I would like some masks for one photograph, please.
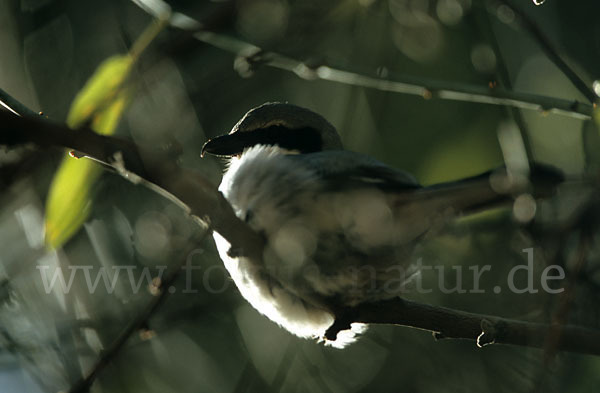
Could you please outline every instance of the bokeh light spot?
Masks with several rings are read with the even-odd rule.
[[[478,72],[483,73],[489,73],[493,72],[496,66],[496,56],[493,50],[487,45],[481,44],[474,46],[471,52],[471,60],[474,67]]]

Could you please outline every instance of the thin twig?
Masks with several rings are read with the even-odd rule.
[[[35,116],[42,113],[37,113],[31,110],[26,106],[13,97],[1,88],[0,90],[0,106],[4,107],[13,113],[17,115],[24,116],[24,115]]]
[[[194,32],[194,37],[203,42],[237,55],[238,61],[242,60],[248,63],[247,68],[252,69],[258,66],[263,65],[291,72],[306,80],[323,80],[384,91],[421,96],[427,99],[438,99],[506,106],[536,111],[543,113],[551,113],[581,119],[590,119],[592,114],[593,106],[576,100],[568,100],[483,86],[425,78],[419,78],[410,76],[398,77],[393,80],[377,78],[324,65],[312,66],[301,61],[272,52],[266,52],[258,47],[235,38],[207,31]]]
[[[488,36],[488,40],[497,58],[497,75],[500,82],[503,87],[508,90],[512,90],[513,88],[511,77],[499,43],[491,21],[490,14],[486,10],[482,10],[481,15],[482,23],[480,23],[480,29],[484,30]],[[522,114],[518,108],[512,107],[507,107],[507,111],[511,117],[512,117],[520,131],[521,136],[528,160],[533,160],[533,154],[532,147],[530,142],[528,129]]]
[[[181,272],[181,268],[187,261],[189,253],[211,232],[206,229],[201,236],[196,240],[191,242],[191,246],[183,253],[179,262],[167,274],[160,282],[156,289],[156,294],[146,305],[143,311],[138,314],[125,328],[106,350],[103,351],[100,357],[89,372],[77,382],[72,385],[68,392],[71,393],[87,393],[99,374],[110,362],[114,360],[124,346],[135,333],[140,331],[149,324],[148,322],[168,296],[170,288]]]
[[[586,210],[586,214],[581,215],[579,222],[582,222],[582,228],[579,234],[578,244],[570,264],[563,260],[565,241],[564,237],[571,231],[563,232],[561,237],[558,241],[559,245],[553,259],[553,263],[565,267],[569,265],[573,267],[569,275],[566,288],[558,297],[557,306],[551,317],[552,323],[552,328],[547,332],[543,347],[543,362],[531,391],[533,393],[544,392],[548,374],[552,372],[552,362],[560,349],[559,347],[575,298],[575,291],[589,253],[591,234],[589,224],[585,219],[588,215]]]
[[[278,392],[282,391],[285,381],[289,374],[294,363],[294,361],[297,356],[302,350],[297,341],[293,340],[288,340],[284,353],[275,373],[271,383],[269,387],[271,392]]]
[[[66,371],[69,377],[81,375],[81,368],[79,363],[77,360],[65,355],[65,353],[75,348],[75,342],[73,335],[78,333],[74,333],[72,334],[60,334],[58,337],[58,346],[64,350],[63,352],[57,351],[59,356],[63,362]],[[0,104],[17,116],[38,116],[42,115],[42,112],[36,113],[0,88]],[[73,304],[67,300],[66,301],[67,313],[73,313]],[[25,357],[26,360],[31,363],[31,358]]]
[[[186,209],[190,214],[208,223],[212,229],[218,232],[229,241],[234,249],[243,251],[246,256],[251,257],[262,258],[264,239],[253,231],[246,223],[238,218],[229,204],[214,184],[196,172],[180,168],[173,159],[170,151],[166,151],[160,146],[142,147],[120,138],[96,134],[88,129],[80,129],[76,132],[61,124],[30,117],[17,117],[5,111],[0,111],[0,145],[17,146],[32,143],[40,147],[52,147],[69,148],[112,168],[134,183],[140,183],[167,197]]]
[[[573,270],[570,275],[567,287],[561,294],[559,298],[558,306],[552,318],[553,322],[553,329],[549,332],[544,346],[545,354],[545,367],[548,367],[551,360],[555,357],[561,337],[564,333],[564,326],[567,322],[573,304],[578,278],[584,267],[589,253],[590,243],[590,232],[586,225],[579,235],[579,243],[572,262]]]
[[[587,99],[591,102],[596,101],[596,95],[589,85],[578,76],[576,72],[572,69],[562,57],[550,41],[534,21],[530,18],[520,9],[514,6],[510,0],[493,0],[508,7],[514,12],[518,24],[532,35],[548,58],[555,64],[580,92]]]
[[[270,51],[266,51],[257,46],[233,37],[205,30],[206,26],[184,14],[173,12],[171,18],[171,26],[191,33],[198,40],[236,55],[235,66],[243,72],[250,73],[260,66],[267,66],[291,72],[306,80],[321,80],[403,94],[415,95],[430,99],[439,99],[505,106],[537,111],[543,113],[551,113],[581,119],[590,119],[593,109],[592,105],[574,100],[568,100],[470,84],[409,76],[395,76],[395,80],[383,79],[322,64],[314,65]],[[142,0],[133,0],[143,10],[157,17],[164,14],[166,9],[170,10],[170,6],[161,0],[146,1]]]

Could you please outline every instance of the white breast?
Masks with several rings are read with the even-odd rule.
[[[274,146],[256,146],[244,152],[241,157],[232,159],[219,188],[231,204],[239,218],[246,219],[250,211],[250,224],[254,229],[262,231],[270,238],[271,246],[262,261],[256,261],[243,257],[234,259],[227,255],[231,245],[216,232],[214,237],[220,256],[242,295],[254,308],[295,335],[306,338],[321,338],[335,319],[331,313],[298,296],[300,292],[292,286],[290,278],[296,269],[303,268],[307,251],[317,240],[314,233],[304,225],[295,225],[293,204],[285,204],[291,200],[308,204],[316,187],[314,174],[307,168],[299,167],[289,160],[284,159],[285,151]],[[337,341],[328,343],[339,348],[353,341],[356,333],[364,330],[364,325],[354,323],[352,331],[339,332]],[[276,282],[270,281],[268,277],[274,278]]]

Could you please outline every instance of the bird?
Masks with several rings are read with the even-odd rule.
[[[213,235],[219,255],[241,294],[256,310],[296,336],[318,340],[341,349],[354,341],[367,330],[365,324],[355,323],[331,337],[325,334],[335,321],[337,309],[399,297],[414,274],[411,254],[422,237],[446,220],[498,205],[512,199],[509,190],[499,191],[490,180],[495,172],[426,187],[421,186],[411,174],[391,167],[367,155],[345,150],[336,128],[322,116],[311,110],[288,103],[268,102],[250,110],[235,124],[229,133],[208,140],[202,148],[202,155],[209,154],[228,159],[219,189],[234,210],[235,214],[262,237],[266,245],[260,261],[233,251],[229,242],[216,231]]]

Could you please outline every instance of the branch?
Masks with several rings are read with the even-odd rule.
[[[574,259],[571,263],[565,265],[573,266],[565,291],[561,293],[558,301],[558,305],[552,317],[553,325],[546,338],[544,348],[544,367],[548,369],[550,361],[554,358],[558,349],[561,338],[565,333],[565,325],[567,321],[573,305],[578,278],[584,267],[587,261],[586,255],[589,255],[590,244],[592,235],[590,225],[586,225],[579,235],[579,243],[575,252]]]
[[[205,25],[184,14],[171,12],[170,26],[191,33],[195,39],[236,55],[233,67],[242,74],[249,75],[260,66],[264,65],[293,73],[304,80],[323,80],[384,91],[420,96],[426,99],[440,99],[505,106],[556,114],[586,120],[590,119],[593,109],[592,105],[574,100],[568,100],[476,85],[425,78],[420,78],[409,76],[397,76],[395,80],[383,79],[320,64],[314,65],[270,51],[266,51],[259,47],[230,36],[207,31]],[[170,6],[161,0],[132,0],[146,12],[156,17],[164,17],[166,9],[170,10]]]
[[[436,306],[431,306],[397,298],[380,302],[360,305],[352,309],[341,310],[340,315],[326,333],[326,338],[334,339],[339,331],[349,328],[351,322],[357,322],[371,324],[393,324],[425,330],[434,333],[435,339],[464,339],[475,340],[479,347],[494,344],[507,344],[539,348],[544,348],[547,338],[557,327],[553,324],[546,324],[521,321],[486,315],[472,313]],[[555,343],[557,350],[600,355],[600,331],[574,326],[560,325],[560,335]]]
[[[586,99],[593,103],[596,100],[597,96],[587,83],[582,80],[577,74],[566,62],[559,54],[557,50],[546,36],[533,20],[526,15],[522,10],[514,6],[510,0],[494,0],[497,2],[503,4],[511,9],[514,13],[518,24],[532,35],[548,58],[557,66]]]
[[[2,89],[0,89],[0,105],[4,107],[15,114],[22,116],[26,115],[33,116],[40,115],[41,113],[37,113],[31,110],[26,106],[17,100]]]
[[[322,65],[313,66],[292,58],[281,55],[274,52],[267,52],[258,47],[234,38],[207,31],[201,31],[193,34],[196,39],[234,54],[238,55],[236,62],[244,61],[248,64],[242,67],[251,71],[263,65],[291,72],[303,79],[310,80],[318,79],[350,85],[397,93],[422,96],[426,99],[439,99],[505,106],[556,114],[585,120],[590,119],[593,108],[591,105],[574,100],[568,100],[483,86],[425,78],[419,78],[410,76],[398,77],[394,80],[383,79]]]
[[[210,228],[220,233],[241,254],[257,260],[262,259],[265,240],[235,215],[231,207],[215,186],[196,173],[177,167],[172,159],[165,158],[164,152],[153,149],[148,150],[117,138],[97,135],[85,130],[74,131],[62,125],[37,119],[17,117],[9,113],[0,111],[0,144],[12,146],[29,142],[42,147],[54,146],[72,148],[105,163],[130,179],[141,179],[154,189],[170,196],[186,206],[191,214],[208,223]],[[471,313],[397,299],[342,309],[332,307],[336,320],[325,336],[334,339],[339,331],[347,328],[353,322],[401,325],[435,332],[437,338],[460,338],[476,340],[480,346],[495,343],[500,343],[536,347],[542,347],[552,325],[525,322]],[[563,325],[556,349],[600,355],[600,331]],[[135,163],[144,170],[136,173],[123,169],[123,162]],[[115,154],[123,156],[122,162],[114,159]],[[139,162],[140,157],[144,160],[142,166]]]
[[[182,256],[179,262],[170,271],[153,289],[152,293],[155,295],[150,302],[146,305],[144,310],[134,318],[111,344],[107,349],[103,351],[100,357],[88,373],[78,381],[71,386],[67,393],[87,393],[98,375],[118,354],[128,341],[136,332],[140,332],[147,326],[148,322],[164,301],[169,293],[169,289],[181,272],[181,268],[187,261],[187,257],[192,250],[188,249]],[[206,230],[197,241],[193,241],[192,248],[197,244],[203,240],[210,231]]]
[[[499,88],[492,88],[455,82],[450,82],[432,79],[411,77],[398,78],[394,81],[367,76],[326,66],[319,66],[313,69],[296,60],[273,54],[268,53],[263,56],[271,55],[276,56],[270,61],[264,64],[292,72],[305,79],[319,79],[368,88],[372,88],[385,91],[422,96],[426,99],[439,99],[505,106],[561,115],[581,119],[590,119],[593,107],[588,104],[562,99],[512,91]]]
[[[212,183],[198,173],[181,168],[176,165],[171,152],[160,147],[148,147],[138,146],[129,141],[115,137],[100,135],[85,127],[75,131],[61,124],[48,120],[43,121],[37,118],[27,117],[18,117],[6,111],[0,111],[0,145],[15,146],[31,143],[41,147],[54,147],[75,149],[78,156],[86,156],[112,168],[134,183],[142,183],[184,207],[190,214],[208,223],[210,227],[229,240],[233,248],[242,252],[247,256],[262,258],[263,238],[258,235],[244,222],[237,217],[228,202]]]
[[[490,15],[491,15],[490,10],[482,9],[480,13],[481,15],[476,19],[481,19],[481,23],[479,23],[479,29],[484,31],[484,34],[487,35],[487,39],[498,59],[497,75],[501,84],[505,89],[512,90],[513,86],[508,68],[495,32],[492,25]],[[530,141],[528,128],[521,111],[514,107],[506,107],[507,111],[514,121],[520,131],[520,134],[526,153],[528,159],[532,160],[534,155]]]

